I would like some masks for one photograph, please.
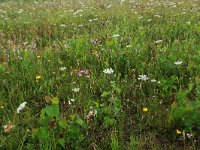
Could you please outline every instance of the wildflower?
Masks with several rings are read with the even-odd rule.
[[[69,101],[68,99],[68,104],[71,105],[73,101],[74,103],[75,99],[70,99]]]
[[[79,92],[80,88],[76,88],[72,89],[72,91],[76,93]]]
[[[87,119],[91,119],[89,118],[93,117],[97,115],[97,111],[96,110],[92,110],[90,111],[89,111],[88,115],[86,117]]]
[[[117,37],[121,37],[120,36],[119,34],[115,34],[114,33],[113,38]]]
[[[42,57],[39,55],[36,56],[38,59]]]
[[[75,15],[81,12],[83,12],[83,10],[77,10],[77,11],[73,13]]]
[[[42,77],[43,76],[38,76],[40,75],[36,76],[36,82],[38,82]]]
[[[179,65],[182,64],[182,61],[178,61],[174,62],[175,65]]]
[[[81,76],[86,75],[86,77],[87,77],[91,76],[88,74],[90,74],[89,70],[81,70],[78,72],[78,76]]]
[[[127,45],[126,48],[130,48],[131,46],[132,45]]]
[[[177,129],[176,132],[177,134],[181,134],[182,132],[181,131]]]
[[[81,70],[80,72],[87,75],[89,74],[89,70]]]
[[[17,109],[17,113],[21,113],[19,112],[24,109],[27,103],[28,102],[25,102],[21,103],[19,107]]]
[[[158,80],[155,79],[152,79],[151,82],[154,83]]]
[[[190,22],[185,22],[189,25],[192,23]]]
[[[146,106],[144,109],[143,107],[143,112],[147,112],[148,110],[148,108]]]
[[[103,72],[106,74],[110,74],[114,73],[114,70],[111,68],[107,68],[106,70],[105,68]]]
[[[62,27],[66,27],[66,25],[64,24],[59,25]]]
[[[60,67],[59,70],[61,71],[65,71],[66,69],[66,67]]]
[[[149,79],[146,75],[139,75],[138,80],[145,81]]]
[[[76,100],[74,99],[70,99],[70,101],[74,102]]]
[[[71,101],[69,99],[68,104],[71,105]]]
[[[42,78],[42,76],[36,76],[36,80],[38,80]]]
[[[13,129],[15,126],[11,123],[9,121],[9,123],[3,126],[4,130],[4,133],[10,133]]]
[[[185,135],[189,138],[192,138],[193,135],[188,133]]]
[[[158,40],[154,42],[157,44],[163,42],[163,40]]]
[[[81,74],[79,71],[78,76],[82,76],[82,72]]]

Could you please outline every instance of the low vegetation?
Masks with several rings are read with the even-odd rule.
[[[87,149],[96,150],[108,149],[117,150],[143,150],[147,149],[158,150],[163,149],[170,150],[183,149],[187,150],[199,149],[200,134],[200,3],[196,0],[115,0],[61,0],[35,1],[31,0],[14,1],[0,1],[0,127],[0,149],[7,149],[32,150],[36,149],[53,150],[83,150]]]

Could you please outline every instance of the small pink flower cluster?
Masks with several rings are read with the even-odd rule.
[[[84,75],[86,75],[86,77],[90,77],[90,73],[89,70],[80,70],[78,73],[79,78],[80,77]]]
[[[185,135],[189,138],[192,138],[193,136],[193,135],[188,133]]]

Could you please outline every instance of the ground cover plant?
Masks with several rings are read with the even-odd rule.
[[[53,0],[31,0],[5,1],[1,0],[0,5],[0,124],[0,150],[11,150],[15,149],[24,150],[40,149],[49,150],[74,150],[88,149],[95,150],[109,149],[116,150],[128,150],[150,149],[154,150],[167,149],[184,149],[188,150],[199,149],[200,135],[200,4],[198,0]]]

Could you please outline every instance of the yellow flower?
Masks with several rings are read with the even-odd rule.
[[[177,129],[176,132],[177,134],[181,134],[182,132],[181,131]]]
[[[36,76],[36,80],[38,80],[42,78],[42,76]]]
[[[143,107],[143,112],[147,112],[148,110],[149,109],[145,107],[144,109]]]
[[[38,81],[43,77],[41,76],[36,76],[36,82],[40,82]]]

